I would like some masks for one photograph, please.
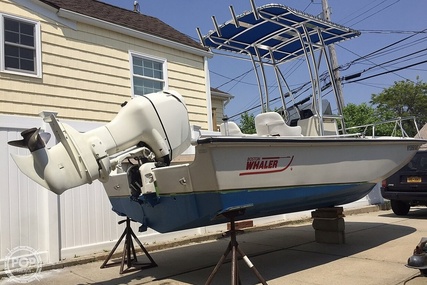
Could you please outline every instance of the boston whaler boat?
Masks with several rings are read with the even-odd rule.
[[[204,132],[190,127],[186,106],[180,94],[168,91],[136,97],[129,101],[112,121],[104,126],[85,133],[78,132],[52,115],[45,117],[59,143],[49,149],[45,146],[47,134],[35,129],[23,131],[23,140],[10,142],[12,145],[29,148],[32,155],[13,157],[22,172],[41,185],[59,195],[68,189],[98,180],[103,183],[115,211],[136,221],[159,232],[166,232],[208,225],[226,221],[216,216],[231,209],[246,208],[244,219],[346,204],[359,199],[367,194],[375,184],[407,163],[425,140],[406,137],[379,137],[360,134],[346,134],[342,117],[342,103],[338,97],[336,107],[338,114],[333,115],[330,107],[323,97],[319,69],[324,65],[332,78],[332,71],[327,52],[327,45],[358,36],[358,32],[278,4],[270,4],[256,8],[252,0],[252,10],[237,16],[231,6],[232,19],[221,26],[214,21],[214,30],[204,36],[199,32],[202,43],[207,47],[248,59],[252,62],[258,81],[263,112],[255,117],[256,135],[243,134],[234,122],[223,122],[220,133]],[[285,63],[302,57],[307,62],[312,89],[309,106],[302,107],[293,115],[288,115],[295,106],[285,106],[293,95],[279,67]],[[272,67],[280,90],[285,119],[277,113],[269,111],[269,98],[266,81],[266,69]],[[188,149],[194,150],[194,161],[186,163],[173,163],[174,159]],[[331,80],[332,90],[336,84]]]

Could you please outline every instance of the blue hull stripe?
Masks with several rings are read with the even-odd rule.
[[[225,219],[213,219],[217,214],[230,207],[237,207],[250,204],[254,206],[247,208],[245,215],[239,218],[247,219],[287,213],[346,204],[357,200],[368,194],[375,184],[371,183],[358,183],[356,184],[348,184],[294,187],[271,189],[227,191],[221,192],[208,192],[162,196],[158,198],[157,204],[151,203],[146,199],[140,198],[137,202],[129,197],[109,197],[114,211],[120,215],[127,216],[134,220],[159,232],[168,232],[210,225],[225,222]]]

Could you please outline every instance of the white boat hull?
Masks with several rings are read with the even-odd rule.
[[[226,220],[217,218],[218,214],[233,208],[246,208],[245,219],[339,205],[353,202],[367,195],[377,182],[386,177],[408,162],[418,149],[422,141],[411,139],[387,138],[376,139],[317,137],[282,138],[262,137],[241,138],[235,137],[210,137],[197,140],[195,159],[192,163],[153,169],[156,180],[156,193],[140,195],[137,204],[129,198],[129,193],[123,193],[123,197],[110,191],[109,194],[114,210],[160,232],[166,232],[219,223]]]
[[[194,163],[177,166],[154,169],[157,182],[157,191],[160,195],[212,191],[230,191],[242,189],[257,189],[279,187],[321,185],[348,183],[376,183],[387,177],[409,161],[419,147],[419,143],[412,139],[384,138],[379,139],[323,138],[316,137],[280,138],[247,138],[213,137],[199,140],[196,150]]]

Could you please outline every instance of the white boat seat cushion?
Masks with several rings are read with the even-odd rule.
[[[274,112],[265,112],[267,113],[258,114],[255,118],[255,125],[258,136],[302,136],[301,126],[296,126],[292,127],[287,125],[282,117],[278,113]]]
[[[227,123],[228,125],[228,135],[237,136],[242,136],[243,134],[240,129],[238,125],[234,122],[231,122],[231,121]],[[220,130],[222,135],[226,135],[225,131],[225,127],[223,122],[220,126]]]

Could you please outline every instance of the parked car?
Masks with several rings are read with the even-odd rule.
[[[389,199],[391,202],[391,208],[396,215],[407,215],[411,206],[427,205],[427,150],[417,152],[410,162],[395,173],[382,182],[381,193],[384,199]]]

